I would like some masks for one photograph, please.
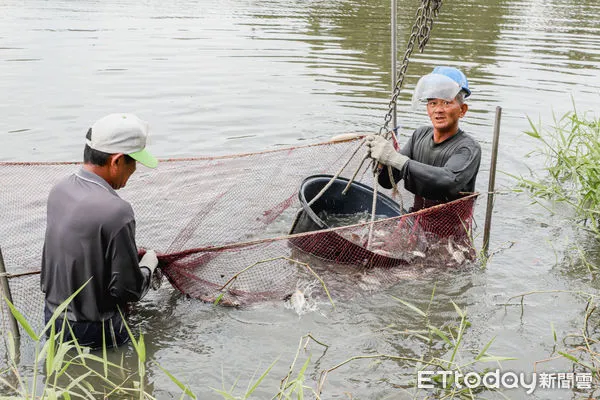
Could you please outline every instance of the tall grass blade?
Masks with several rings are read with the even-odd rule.
[[[8,338],[7,342],[8,352],[10,360],[16,360],[16,348],[15,339],[12,331],[8,330],[7,334]]]
[[[483,356],[477,361],[484,362],[496,362],[505,361],[516,360],[519,358],[514,357],[494,356]]]
[[[433,332],[445,342],[450,346],[454,346],[453,342],[449,339],[447,335],[444,334],[441,330],[434,326],[429,326],[429,329]]]
[[[57,318],[66,310],[68,306],[71,302],[85,287],[89,283],[92,278],[87,281],[78,289],[62,303],[57,307],[52,316],[48,322],[45,326],[42,332],[46,332],[50,327],[54,325]],[[38,339],[35,341],[39,341],[39,337]]]
[[[54,361],[52,370],[57,373],[61,370],[66,355],[70,350],[74,348],[74,346],[70,344],[68,342],[66,343],[62,343],[58,346],[58,350],[56,353]],[[70,364],[70,361],[65,364]]]
[[[479,360],[484,356],[491,345],[495,339],[495,335],[484,347],[475,358],[475,360]]]
[[[102,356],[103,361],[102,363],[103,367],[104,377],[108,377],[107,353],[106,338],[105,329],[105,325],[103,322],[102,327],[102,352],[103,358]]]
[[[140,333],[138,341],[138,345],[136,349],[140,362],[145,363],[146,361],[146,350],[145,346],[144,335]]]
[[[194,399],[198,399],[197,398],[187,385],[185,385],[174,376],[168,371],[161,366],[160,364],[156,363],[153,364],[157,366],[157,367],[161,369],[169,378],[172,382],[176,384],[185,394]]]
[[[91,375],[93,373],[90,371],[86,372],[86,373],[79,376],[72,381],[65,389],[67,391],[71,391],[72,388],[77,387],[79,386],[80,382],[84,381],[87,377]]]
[[[564,357],[576,363],[580,363],[580,360],[574,356],[570,354],[564,352],[558,351],[558,355],[559,354]]]
[[[538,129],[535,125],[531,119],[532,118],[527,117],[531,130],[529,131],[525,131],[524,133],[532,137],[537,139],[541,139],[541,136]]]
[[[40,353],[40,358],[44,358],[44,351],[48,352],[47,353],[46,360],[46,374],[49,378],[53,370],[55,350],[55,332],[53,328],[50,333],[50,337],[49,337]]]
[[[18,311],[14,305],[10,302],[6,296],[3,296],[4,300],[8,306],[11,312],[15,318],[23,328],[29,336],[29,337],[35,341],[39,341],[39,336],[35,332],[24,316]]]
[[[225,400],[238,400],[238,399],[229,393],[223,390],[217,389],[210,387],[210,389],[221,395]]]
[[[58,398],[57,394],[55,390],[51,388],[49,388],[45,390],[44,395],[44,399],[47,400],[58,400]]]
[[[390,296],[407,307],[420,315],[424,317],[426,317],[426,313],[421,310],[417,307],[412,304],[405,301],[401,299],[394,296]]]
[[[453,305],[458,315],[462,318],[466,318],[466,312],[461,309],[455,302],[451,300],[451,302]]]

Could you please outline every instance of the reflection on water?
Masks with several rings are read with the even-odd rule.
[[[80,160],[88,124],[105,114],[120,110],[138,113],[152,124],[151,148],[160,158],[256,151],[284,145],[320,141],[343,132],[374,132],[382,125],[391,88],[389,14],[388,0],[281,1],[185,0],[172,1],[77,1],[26,2],[6,0],[0,4],[0,90],[6,100],[0,103],[1,160]],[[332,346],[313,373],[349,356],[366,353],[423,354],[424,344],[413,338],[387,334],[384,328],[393,323],[402,328],[420,326],[414,315],[389,300],[388,293],[407,299],[422,309],[427,309],[434,286],[437,294],[431,320],[441,324],[455,316],[450,299],[470,311],[474,341],[485,343],[495,335],[494,352],[503,355],[517,355],[522,359],[508,366],[515,370],[529,368],[533,361],[549,356],[539,338],[550,336],[549,320],[559,332],[568,332],[579,304],[566,295],[527,301],[538,312],[526,314],[526,321],[499,306],[510,295],[534,290],[569,287],[561,274],[553,274],[553,267],[561,268],[554,251],[565,235],[560,221],[548,220],[547,212],[530,208],[528,199],[511,193],[496,200],[492,248],[514,241],[515,246],[495,256],[484,270],[445,271],[409,279],[386,292],[376,291],[358,301],[342,302],[327,318],[317,313],[305,314],[301,320],[278,304],[226,311],[183,299],[164,287],[141,312],[151,351],[156,360],[208,399],[215,393],[206,388],[251,375],[258,359],[267,365],[283,354],[292,356],[299,336],[310,331]],[[542,161],[524,158],[535,144],[521,133],[528,127],[526,116],[548,120],[553,110],[560,114],[570,109],[572,97],[582,112],[595,107],[600,91],[600,4],[595,0],[467,0],[459,2],[445,1],[424,54],[413,54],[399,103],[400,142],[416,127],[428,122],[424,111],[413,111],[408,103],[418,77],[439,64],[458,65],[468,75],[473,93],[463,127],[481,142],[484,156],[477,190],[486,190],[494,107],[503,106],[499,170],[514,175],[540,166]],[[360,398],[379,398],[396,393],[394,377],[382,383],[380,370],[365,371],[361,366],[329,377],[332,396],[347,391]],[[402,57],[418,1],[399,0],[398,47]],[[160,394],[178,392],[167,380],[157,380]],[[502,188],[512,185],[509,174],[500,174],[497,181]],[[476,211],[482,225],[483,205]]]
[[[188,0],[176,2],[54,2],[22,7],[18,2],[3,2],[3,15],[0,89],[11,94],[11,101],[1,106],[3,114],[0,130],[11,151],[1,155],[1,159],[72,160],[80,159],[80,139],[88,124],[99,116],[116,109],[135,111],[152,122],[152,146],[161,157],[236,152],[324,139],[334,134],[351,131],[372,132],[382,125],[390,89],[389,4],[384,0],[311,2],[264,1],[244,3]],[[571,95],[584,104],[596,99],[598,90],[599,32],[595,17],[600,6],[594,2],[517,0],[471,1],[444,3],[425,53],[413,55],[400,101],[398,118],[404,135],[427,120],[423,112],[415,114],[409,107],[410,91],[419,77],[438,64],[455,64],[465,70],[473,88],[470,112],[464,123],[485,144],[494,106],[505,106],[503,125],[507,134],[516,137],[525,126],[523,115],[547,114],[550,107],[563,110]],[[418,2],[411,0],[399,0],[398,44],[402,57]]]

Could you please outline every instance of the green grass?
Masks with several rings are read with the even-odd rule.
[[[146,386],[148,366],[155,365],[180,389],[180,399],[197,398],[189,386],[181,382],[170,372],[147,357],[143,334],[136,338],[128,325],[127,328],[137,360],[133,367],[125,367],[122,359],[120,363],[109,362],[106,345],[98,352],[91,352],[74,341],[64,341],[65,327],[57,333],[52,328],[49,339],[45,340],[45,333],[66,310],[68,302],[76,296],[77,292],[56,310],[52,318],[43,330],[37,334],[22,314],[6,299],[7,304],[24,332],[35,343],[35,358],[32,366],[21,366],[14,339],[9,331],[9,367],[0,371],[0,384],[8,399],[93,399],[102,398],[155,399]],[[437,376],[432,377],[436,388],[424,391],[417,388],[417,372],[424,369],[431,370],[457,371],[464,375],[471,371],[485,371],[482,365],[496,364],[513,358],[495,356],[489,353],[493,338],[481,349],[465,348],[464,342],[471,326],[466,311],[451,301],[457,316],[439,327],[433,326],[430,317],[434,301],[435,288],[426,309],[421,309],[405,300],[395,298],[401,306],[407,308],[417,316],[412,329],[395,332],[392,324],[387,328],[391,334],[407,335],[420,342],[426,344],[429,350],[419,357],[406,357],[400,354],[376,354],[358,355],[322,371],[318,379],[311,377],[310,366],[315,365],[306,349],[312,342],[327,351],[329,346],[309,334],[301,337],[295,356],[278,388],[261,388],[266,385],[265,379],[272,371],[278,360],[267,367],[258,378],[252,377],[245,388],[238,388],[237,381],[228,385],[223,382],[222,388],[213,388],[215,395],[227,400],[244,400],[253,398],[258,388],[273,393],[272,399],[299,399],[310,398],[319,399],[326,392],[327,378],[348,363],[369,359],[373,362],[380,363],[386,360],[399,364],[401,368],[414,370],[414,379],[409,379],[403,386],[403,390],[412,394],[416,398],[429,397],[451,399],[476,399],[483,388],[470,389],[449,380],[445,386]]]
[[[541,147],[530,153],[528,157],[543,157],[545,162],[543,174],[535,173],[529,178],[517,177],[520,188],[527,190],[538,203],[542,199],[548,199],[568,207],[574,211],[577,225],[582,228],[593,233],[598,241],[600,238],[600,121],[597,117],[586,114],[580,115],[573,104],[573,111],[568,112],[559,118],[554,115],[552,123],[544,126],[541,121],[536,124],[529,118],[530,129],[524,133],[540,142]]]
[[[63,324],[60,331],[55,331],[55,321],[65,312],[70,301],[85,287],[86,283],[57,308],[47,325],[38,334],[27,320],[5,296],[4,300],[23,331],[33,342],[35,347],[35,356],[32,365],[21,365],[18,343],[12,332],[8,331],[5,340],[8,352],[7,367],[0,370],[0,386],[6,399],[41,399],[45,400],[62,399],[66,400],[75,399],[121,398],[154,399],[152,395],[145,390],[146,366],[150,361],[146,359],[146,354],[143,334],[136,338],[130,328],[126,325],[138,361],[136,370],[131,370],[123,366],[123,359],[119,365],[109,361],[105,343],[99,355],[89,351],[89,348],[80,346],[76,340],[64,340],[67,324]],[[165,375],[182,390],[181,397],[196,398],[189,388],[155,362]],[[45,339],[47,331],[50,337]]]
[[[450,300],[458,318],[453,321],[448,321],[439,327],[432,325],[430,318],[434,301],[435,287],[431,295],[430,301],[426,309],[421,309],[405,300],[392,296],[397,301],[416,315],[417,320],[413,323],[411,328],[397,330],[394,324],[387,326],[390,332],[399,335],[412,337],[426,345],[428,350],[417,358],[391,354],[363,355],[352,357],[322,372],[319,380],[318,394],[324,390],[327,377],[337,369],[349,363],[367,359],[379,361],[388,360],[398,362],[404,367],[414,370],[414,380],[403,385],[402,389],[407,395],[415,399],[474,399],[481,398],[480,393],[488,391],[495,391],[499,396],[503,396],[502,392],[482,386],[472,389],[464,385],[462,381],[455,381],[451,378],[445,380],[439,375],[433,375],[432,379],[434,387],[429,389],[418,389],[417,379],[418,371],[445,371],[450,373],[454,376],[464,376],[471,372],[481,374],[486,372],[490,363],[501,370],[501,362],[516,359],[512,357],[497,356],[490,353],[490,348],[494,341],[494,337],[481,349],[467,348],[464,343],[471,324],[468,320],[467,312]]]
[[[590,113],[580,114],[573,103],[573,110],[566,113],[561,117],[554,116],[551,124],[534,123],[530,118],[530,129],[524,133],[539,141],[541,146],[529,154],[529,157],[542,157],[545,163],[543,174],[531,172],[531,177],[516,177],[521,191],[525,190],[531,195],[535,202],[553,211],[543,200],[551,200],[558,206],[566,207],[571,210],[574,226],[590,233],[596,243],[600,240],[600,119]],[[591,372],[595,388],[600,382],[600,305],[597,295],[578,291],[564,291],[585,299],[587,304],[580,329],[560,339],[553,325],[550,327],[555,348],[549,358],[539,362],[547,362],[557,359],[568,359],[573,365],[573,371]],[[594,280],[600,268],[597,263],[588,260],[588,256],[578,242],[575,246],[580,263],[587,268]],[[533,294],[563,292],[559,291],[537,292],[536,291],[513,297],[520,297],[522,308],[524,298]]]

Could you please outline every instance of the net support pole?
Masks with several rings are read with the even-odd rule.
[[[397,60],[397,0],[391,0],[391,78],[392,96],[394,92],[396,84]],[[395,103],[392,113],[392,130],[397,127],[397,106]]]
[[[497,105],[495,116],[494,130],[492,148],[492,153],[490,166],[486,212],[483,242],[483,250],[486,255],[488,254],[490,233],[494,199],[495,182],[498,147],[499,143],[500,125],[502,108]]]
[[[14,304],[13,302],[11,293],[8,281],[8,278],[4,261],[2,254],[1,247],[0,249],[0,289],[3,295],[9,301]],[[13,334],[14,340],[14,347],[16,351],[16,355],[17,359],[19,358],[20,340],[20,333],[19,329],[18,324],[12,312],[8,311],[7,316],[9,326]],[[7,340],[6,335],[3,335],[5,341]],[[4,304],[4,298],[0,299]],[[4,307],[1,304],[0,307]]]

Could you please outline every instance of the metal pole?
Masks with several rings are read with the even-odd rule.
[[[489,247],[489,242],[493,205],[495,186],[495,181],[497,158],[499,139],[501,114],[502,110],[501,106],[497,106],[496,109],[492,150],[489,178],[487,203],[484,229],[483,248],[485,254],[487,255]]]
[[[391,3],[391,72],[391,78],[392,96],[395,90],[396,81],[397,65],[397,0],[392,0]],[[395,103],[392,114],[392,129],[395,129],[397,126],[397,106]]]

